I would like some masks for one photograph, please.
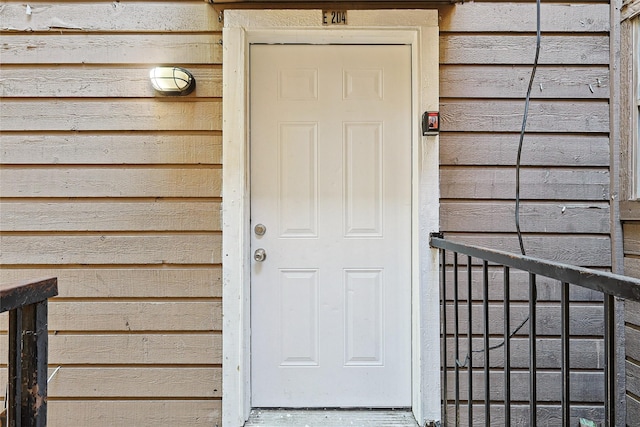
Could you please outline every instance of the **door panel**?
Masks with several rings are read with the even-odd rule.
[[[382,237],[382,218],[383,208],[382,187],[383,181],[382,146],[382,122],[372,123],[355,123],[344,123],[344,145],[345,151],[343,156],[344,162],[343,168],[345,181],[343,185],[344,191],[345,237]]]
[[[278,161],[278,176],[279,193],[278,191],[280,236],[284,238],[303,237],[317,237],[318,196],[317,191],[318,168],[317,149],[317,123],[280,123],[277,150],[279,154]]]
[[[409,45],[252,45],[250,52],[251,212],[252,250],[265,249],[266,259],[261,262],[252,260],[251,307],[252,406],[257,407],[396,407],[411,406],[411,55]],[[253,231],[259,223],[267,229],[263,236]]]
[[[352,366],[383,366],[384,342],[384,333],[382,329],[384,322],[383,288],[384,284],[382,269],[358,270],[350,269],[344,271],[345,298],[345,365]]]
[[[291,270],[281,269],[280,274],[280,325],[281,335],[278,339],[281,347],[281,366],[318,366],[319,361],[318,354],[319,343],[318,294],[318,270]]]

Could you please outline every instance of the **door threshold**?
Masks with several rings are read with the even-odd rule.
[[[251,411],[249,420],[245,423],[245,427],[372,427],[419,427],[410,409],[324,409],[320,408],[304,409],[264,409],[256,408]]]

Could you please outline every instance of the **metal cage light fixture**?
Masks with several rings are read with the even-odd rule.
[[[183,68],[170,66],[162,66],[151,69],[149,75],[153,88],[157,91],[165,95],[188,95],[195,89],[196,81],[193,75],[187,70]]]

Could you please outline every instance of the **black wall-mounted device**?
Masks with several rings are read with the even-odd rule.
[[[422,118],[422,132],[423,136],[431,135],[435,135],[439,134],[440,126],[440,119],[439,112],[430,112],[428,111],[423,113]]]

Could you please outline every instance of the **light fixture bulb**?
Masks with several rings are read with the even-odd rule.
[[[189,71],[183,68],[167,66],[160,67],[156,67],[151,70],[149,75],[153,88],[164,95],[186,95],[192,92],[195,88],[195,79]]]

